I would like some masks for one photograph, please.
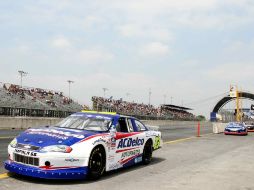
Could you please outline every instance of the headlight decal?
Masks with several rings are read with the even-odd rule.
[[[47,146],[41,149],[41,152],[57,152],[70,153],[72,150],[72,148],[68,146],[64,145],[50,145],[52,146]]]
[[[10,142],[10,146],[14,148],[16,147],[17,143],[17,139],[15,138]]]

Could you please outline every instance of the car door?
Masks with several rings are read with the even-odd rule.
[[[122,161],[122,154],[125,150],[124,147],[125,149],[124,143],[134,130],[131,124],[129,123],[133,124],[125,117],[121,116],[114,122],[116,133],[115,131],[114,139],[113,137],[115,144],[115,148],[109,150],[109,157],[107,170],[112,170],[120,168],[123,166]]]
[[[144,143],[145,137],[144,139],[145,135],[142,131],[137,131],[135,125],[135,120],[132,118],[127,117],[123,117],[119,118],[118,123],[116,126],[116,131],[117,129],[116,136],[116,157],[119,164],[119,167],[123,167],[135,164],[138,160],[136,158],[140,156],[142,152],[142,148]]]

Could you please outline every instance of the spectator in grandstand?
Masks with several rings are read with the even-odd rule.
[[[166,109],[162,107],[155,108],[153,105],[147,105],[142,103],[140,104],[132,102],[121,101],[123,100],[122,99],[118,100],[115,100],[111,98],[107,99],[107,98],[93,96],[92,99],[95,111],[96,110],[106,110],[115,111],[124,114],[138,115],[153,116],[159,116],[172,118],[179,119],[193,119],[194,115],[186,111],[180,110],[172,110]]]

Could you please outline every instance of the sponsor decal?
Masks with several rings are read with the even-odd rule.
[[[142,161],[142,157],[138,157],[136,158],[135,158],[134,162],[137,163],[141,162]]]
[[[113,136],[111,139],[111,142],[116,142],[116,140]]]
[[[100,116],[96,116],[97,119],[101,119],[110,120],[112,119],[110,117]]]
[[[116,146],[116,139],[115,138],[111,138],[111,145],[110,143],[111,148],[115,148]]]
[[[108,158],[108,162],[112,163],[113,161],[114,163],[115,156],[114,155],[110,155]]]
[[[15,149],[15,152],[23,155],[30,156],[37,156],[37,153],[35,152],[28,151],[17,149]]]
[[[152,131],[146,131],[145,133],[147,138],[148,137],[149,137],[153,135]]]
[[[61,139],[64,140],[68,139],[68,137],[73,137],[81,139],[85,137],[84,135],[77,134],[73,134],[69,132],[60,131],[53,129],[29,129],[27,132],[27,134],[42,135],[48,136]]]
[[[111,120],[111,118],[110,117],[97,115],[96,116],[94,115],[87,115],[87,117],[92,118],[103,119],[107,120]]]
[[[79,159],[69,158],[70,159],[65,159],[66,162],[74,162],[79,161]]]
[[[17,145],[17,139],[16,138],[12,140],[10,144],[13,148],[14,147]]]
[[[124,158],[136,155],[140,154],[140,150],[138,149],[136,150],[134,150],[122,153],[121,159],[122,158]]]
[[[158,134],[154,131],[147,131],[146,133],[146,137],[156,136]]]
[[[109,170],[112,170],[117,169],[121,167],[121,164],[119,163],[111,163],[113,164],[109,164]]]
[[[29,149],[32,147],[29,145],[25,145],[24,148]]]
[[[160,145],[160,137],[158,136],[155,137],[154,146],[153,145],[154,149],[158,149]]]
[[[107,143],[105,139],[100,138],[96,140],[91,144],[95,145],[97,143],[104,142],[102,143]]]
[[[144,144],[144,139],[140,139],[137,137],[136,139],[130,138],[125,138],[120,140],[118,146],[117,145],[118,150],[120,148],[132,147],[139,146]]]

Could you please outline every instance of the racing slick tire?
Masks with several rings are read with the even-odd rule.
[[[105,170],[106,160],[106,155],[103,147],[101,146],[96,146],[92,151],[89,159],[88,168],[88,178],[94,180],[99,179],[101,177]]]
[[[142,159],[143,164],[146,165],[147,165],[151,162],[152,158],[153,147],[152,146],[152,141],[150,138],[146,143],[144,147]]]

